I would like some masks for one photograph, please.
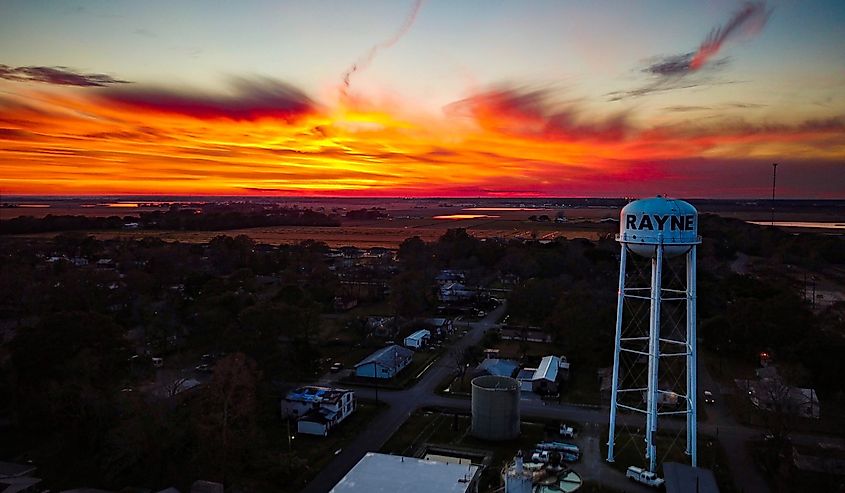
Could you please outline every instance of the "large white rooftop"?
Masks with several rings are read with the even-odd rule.
[[[330,493],[393,493],[397,492],[408,493],[465,493],[471,489],[472,481],[478,470],[477,466],[465,464],[461,465],[401,456],[389,455],[369,452],[334,486]]]

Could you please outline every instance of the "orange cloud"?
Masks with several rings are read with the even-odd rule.
[[[731,165],[790,156],[814,163],[842,162],[845,153],[845,125],[842,118],[806,122],[793,125],[761,125],[742,122],[705,127],[687,123],[644,128],[626,112],[599,119],[575,104],[555,104],[549,92],[503,88],[477,94],[448,106],[441,117],[410,117],[393,108],[379,108],[347,101],[339,108],[316,104],[297,89],[273,81],[241,81],[228,94],[216,95],[136,87],[74,91],[27,91],[0,99],[0,187],[7,194],[245,194],[390,196],[394,195],[437,196],[454,195],[626,195],[641,187],[676,184],[673,162],[701,159],[720,165],[698,166],[714,174]],[[720,183],[720,176],[710,176],[710,183]],[[689,174],[697,168],[684,166]]]

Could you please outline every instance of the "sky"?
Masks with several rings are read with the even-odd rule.
[[[59,1],[0,0],[0,194],[74,195],[109,194],[462,197],[557,196],[642,196],[660,193],[681,197],[763,198],[771,195],[772,163],[778,163],[777,194],[784,198],[845,198],[845,2],[838,0],[700,1],[378,0],[279,0]]]

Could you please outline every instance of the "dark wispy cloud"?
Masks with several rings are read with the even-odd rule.
[[[726,59],[713,60],[728,41],[742,37],[752,36],[760,32],[765,25],[771,13],[771,9],[767,8],[765,2],[746,2],[731,18],[724,26],[714,28],[700,45],[697,51],[662,57],[653,60],[643,71],[650,74],[666,77],[682,76],[701,69],[707,65],[724,64]]]
[[[128,83],[128,81],[118,79],[106,74],[85,74],[66,67],[58,66],[49,67],[45,66],[29,66],[13,67],[0,64],[0,78],[13,81],[26,82],[38,82],[59,85],[94,87],[102,87],[110,85]]]
[[[109,103],[151,112],[176,114],[206,119],[221,118],[235,120],[255,120],[263,118],[274,118],[291,120],[315,110],[315,103],[302,91],[286,83],[271,78],[233,78],[230,82],[230,90],[226,93],[213,94],[183,89],[176,89],[161,87],[137,86],[107,89],[96,96]]]
[[[503,86],[492,90],[476,94],[446,106],[445,112],[458,116],[471,116],[481,125],[489,129],[515,134],[567,140],[595,139],[608,140],[622,140],[631,130],[626,113],[620,113],[601,120],[597,120],[587,117],[587,112],[576,103],[556,103],[550,90],[518,88]]]
[[[713,72],[725,66],[729,62],[729,58],[716,58],[726,43],[732,40],[755,35],[761,31],[773,11],[763,2],[746,2],[729,20],[725,25],[713,28],[700,45],[697,50],[673,55],[654,57],[646,61],[646,65],[641,71],[650,76],[652,80],[643,86],[632,90],[613,92],[608,95],[610,100],[614,101],[629,97],[637,97],[664,91],[689,88],[705,85],[712,85],[713,79],[699,74],[706,68],[708,72]]]

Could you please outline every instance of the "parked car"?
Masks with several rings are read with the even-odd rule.
[[[213,372],[213,365],[208,363],[203,363],[195,367],[195,371],[202,373],[209,373]]]
[[[535,451],[531,457],[531,461],[534,462],[544,463],[548,463],[550,451]]]
[[[662,486],[664,482],[664,478],[659,478],[655,473],[635,466],[629,466],[626,471],[626,477],[634,481],[657,488]]]
[[[338,373],[343,368],[343,364],[339,362],[336,362],[331,365],[330,370],[331,373]]]
[[[704,402],[707,404],[714,404],[715,400],[711,391],[705,389],[704,394]]]
[[[573,438],[575,437],[575,433],[574,429],[570,426],[566,425],[565,423],[561,423],[559,429],[559,434],[564,438]]]

